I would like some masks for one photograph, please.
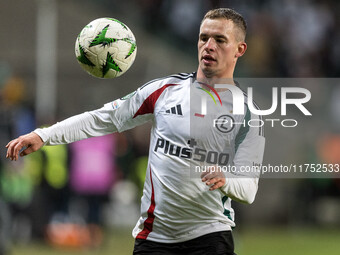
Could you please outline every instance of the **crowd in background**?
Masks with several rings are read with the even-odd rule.
[[[218,0],[207,1],[203,0],[144,0],[139,2],[144,12],[145,25],[152,33],[157,32],[171,45],[189,53],[195,55],[195,46],[201,18],[208,9],[215,7],[226,7],[233,8],[243,14],[248,24],[247,43],[252,46],[248,48],[246,60],[236,69],[237,75],[249,77],[338,77],[340,73],[340,64],[338,60],[340,56],[340,47],[337,42],[340,38],[339,27],[340,23],[339,14],[339,2],[334,0],[303,0],[299,1],[291,0],[258,0],[254,1]]]
[[[61,247],[98,247],[102,241],[102,227],[110,225],[130,225],[137,218],[139,199],[141,195],[144,179],[144,173],[147,162],[145,151],[132,142],[126,134],[113,134],[79,141],[70,145],[46,146],[37,152],[18,161],[5,160],[6,150],[5,145],[11,138],[28,133],[35,129],[35,123],[34,112],[29,102],[25,101],[25,83],[20,77],[11,77],[2,84],[0,92],[0,140],[1,148],[0,169],[0,255],[4,254],[11,242],[18,242],[27,243],[33,238],[42,238],[52,244]],[[119,189],[115,189],[115,184],[119,185]]]

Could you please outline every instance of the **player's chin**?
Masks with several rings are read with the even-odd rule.
[[[208,61],[202,60],[200,64],[202,69],[206,69],[208,71],[212,71],[217,68],[217,62],[215,61]]]
[[[213,77],[215,73],[214,69],[208,66],[204,66],[201,68],[203,73],[204,73],[205,77],[209,78]]]

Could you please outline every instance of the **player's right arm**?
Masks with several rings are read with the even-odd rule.
[[[44,145],[51,145],[66,144],[92,137],[101,136],[112,133],[126,130],[142,124],[153,118],[153,108],[156,100],[155,96],[159,97],[161,93],[159,89],[162,84],[158,83],[151,83],[150,85],[142,87],[128,96],[106,104],[102,108],[92,111],[83,113],[69,118],[53,125],[47,128],[38,128],[31,133],[17,138],[11,141],[7,144],[7,153],[6,157],[12,160],[17,160],[19,155],[24,156],[36,151]],[[27,148],[20,152],[25,146]]]
[[[110,120],[108,112],[109,107],[106,106],[93,112],[86,112],[69,118],[55,124],[47,128],[39,128],[28,134],[19,137],[11,141],[6,145],[7,151],[6,157],[12,160],[17,160],[20,152],[20,156],[24,156],[36,151],[44,145],[54,145],[71,143],[80,140],[96,136],[100,136],[118,131],[117,130]],[[27,148],[22,151],[23,147]]]

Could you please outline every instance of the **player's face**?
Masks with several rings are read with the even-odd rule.
[[[205,19],[201,25],[198,43],[198,56],[199,64],[197,76],[199,78],[232,78],[237,59],[239,57],[243,55],[246,49],[246,43],[237,41],[236,36],[238,31],[234,27],[233,21],[220,18],[222,19]]]

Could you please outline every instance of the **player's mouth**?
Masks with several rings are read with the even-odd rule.
[[[204,64],[209,64],[207,65],[214,63],[212,62],[216,62],[216,59],[210,55],[208,54],[204,55],[203,54],[202,58],[201,58]]]

